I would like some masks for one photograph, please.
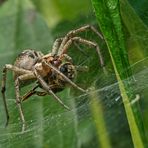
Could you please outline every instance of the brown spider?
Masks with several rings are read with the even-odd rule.
[[[52,48],[52,52],[46,55],[45,55],[39,51],[35,51],[30,49],[26,50],[25,50],[20,54],[18,56],[14,64],[15,65],[7,64],[5,65],[3,69],[2,87],[1,91],[2,93],[7,120],[6,125],[8,125],[9,117],[8,109],[6,101],[5,94],[6,76],[7,70],[9,70],[13,71],[14,75],[15,86],[16,100],[17,105],[19,110],[20,116],[22,123],[22,128],[24,131],[25,125],[25,120],[23,112],[21,103],[25,100],[29,98],[31,96],[35,94],[39,96],[52,95],[54,99],[58,101],[63,107],[69,110],[69,107],[64,104],[61,100],[55,93],[60,91],[64,89],[66,84],[70,84],[73,87],[83,92],[87,92],[87,91],[81,88],[72,81],[76,74],[76,70],[77,72],[76,66],[74,66],[72,62],[72,58],[70,57],[66,54],[68,49],[72,44],[73,43],[80,43],[96,48],[100,61],[102,68],[104,64],[102,56],[100,52],[99,46],[96,43],[76,36],[79,33],[85,31],[89,29],[96,33],[102,40],[103,38],[102,36],[93,26],[87,25],[78,29],[68,32],[65,37],[57,39],[55,41]],[[37,80],[37,85],[31,90],[21,97],[19,91],[20,91],[20,87],[22,87],[36,80]],[[42,92],[35,90],[39,87],[44,91],[40,91]]]

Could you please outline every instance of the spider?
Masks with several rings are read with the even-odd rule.
[[[99,45],[95,42],[84,39],[76,35],[87,30],[90,30],[97,34],[101,39],[103,39],[102,35],[92,26],[90,25],[86,25],[76,29],[68,32],[65,36],[66,37],[56,39],[53,45],[51,52],[45,55],[41,52],[30,49],[25,50],[21,53],[19,54],[14,63],[14,65],[8,64],[5,65],[3,69],[2,84],[2,88],[1,90],[5,109],[6,115],[6,126],[8,125],[9,119],[9,114],[5,96],[6,84],[6,76],[7,70],[9,70],[13,71],[14,75],[15,90],[16,98],[16,103],[18,107],[19,112],[21,121],[22,121],[22,129],[25,129],[25,121],[24,114],[22,108],[22,102],[27,99],[31,96],[35,95],[41,96],[50,95],[59,103],[65,108],[69,110],[70,110],[70,108],[62,102],[62,101],[55,93],[60,91],[64,89],[67,84],[69,84],[74,88],[79,90],[84,93],[88,91],[83,89],[73,82],[74,77],[75,78],[77,70],[77,66],[73,65],[72,58],[67,54],[66,54],[68,49],[69,49],[72,44],[79,43],[87,45],[91,47],[96,48],[96,50],[98,54],[101,66],[103,67],[104,66],[104,62],[100,51]],[[33,82],[37,81],[36,85],[29,91],[24,95],[20,97],[20,88]],[[36,89],[41,87],[42,91],[37,91]]]

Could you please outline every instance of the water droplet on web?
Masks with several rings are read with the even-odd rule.
[[[117,98],[115,98],[116,103],[120,98],[120,97],[119,95]]]

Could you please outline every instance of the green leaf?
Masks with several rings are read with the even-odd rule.
[[[12,72],[8,72],[8,76],[6,90],[6,97],[8,105],[10,116],[10,122],[7,128],[4,128],[5,122],[5,115],[4,108],[2,108],[1,113],[2,120],[0,120],[1,124],[0,132],[1,146],[5,147],[14,145],[16,147],[33,147],[41,147],[45,146],[56,147],[69,147],[71,144],[74,148],[76,144],[75,127],[75,112],[68,112],[64,109],[51,97],[44,97],[44,99],[39,99],[41,98],[35,96],[27,101],[23,103],[24,114],[27,124],[27,128],[26,132],[22,133],[21,130],[22,123],[20,121],[19,116],[18,109],[15,103],[14,84],[13,79]],[[28,0],[11,0],[13,1],[8,1],[1,7],[0,12],[0,36],[1,68],[7,63],[13,63],[18,54],[27,48],[31,48],[37,50],[41,50],[44,54],[50,52],[51,43],[53,39],[50,31],[42,17],[37,13],[32,3]],[[23,88],[21,94],[27,91],[31,86]],[[61,95],[61,97],[68,97],[68,92],[65,91],[65,95]],[[1,104],[3,104],[2,97],[0,100]],[[55,141],[56,138],[59,141]]]
[[[62,20],[72,20],[79,16],[80,15],[84,15],[90,11],[90,4],[91,4],[89,0],[82,0],[78,2],[77,1],[69,0],[63,0],[65,1],[57,0],[46,0],[42,1],[38,0],[32,0],[36,7],[45,19],[50,27],[53,26],[54,26]]]

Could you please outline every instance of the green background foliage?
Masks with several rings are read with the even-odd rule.
[[[97,42],[99,45],[104,58],[106,67],[108,73],[106,76],[99,64],[99,60],[95,50],[86,46],[80,45],[85,53],[78,51],[75,47],[71,47],[68,53],[73,59],[75,65],[86,65],[90,68],[88,72],[79,72],[75,82],[84,89],[95,87],[99,96],[99,97],[93,96],[97,102],[95,105],[89,96],[78,91],[68,87],[63,91],[57,94],[64,102],[72,108],[72,110],[68,111],[62,108],[51,96],[41,97],[34,96],[23,103],[24,114],[27,122],[27,129],[23,134],[21,131],[21,123],[19,116],[18,109],[15,102],[14,85],[12,72],[8,72],[7,87],[6,95],[10,116],[10,123],[6,129],[4,126],[6,119],[2,99],[0,95],[0,147],[10,148],[15,147],[34,147],[38,148],[42,147],[71,148],[84,148],[94,148],[103,146],[98,131],[99,127],[96,125],[105,124],[105,129],[101,135],[108,135],[106,141],[103,141],[105,144],[108,140],[110,147],[119,148],[132,148],[133,146],[132,140],[127,119],[118,86],[116,82],[116,78],[105,41],[98,38],[94,33],[88,31],[84,33],[80,33],[81,37]],[[49,52],[55,39],[64,35],[70,30],[77,28],[86,24],[94,25],[100,31],[90,0],[81,0],[81,2],[69,0],[9,0],[1,3],[0,8],[0,70],[7,63],[13,63],[18,54],[24,49],[29,48],[42,51],[45,55]],[[147,71],[148,62],[147,58],[148,52],[147,46],[148,34],[147,23],[148,14],[147,12],[148,4],[146,0],[138,1],[129,0],[131,1],[120,1],[120,8],[122,19],[122,24],[125,37],[129,60],[133,72],[133,76],[136,80],[136,83],[132,82],[135,93],[140,95],[140,105],[141,113],[147,137],[148,133],[148,120],[147,115],[148,111],[147,107],[148,103],[147,98],[148,95],[147,90]],[[21,93],[22,94],[31,88],[32,85],[22,88]],[[94,107],[99,102],[99,109],[94,109]],[[112,25],[105,23],[106,26],[110,25],[112,29]]]

